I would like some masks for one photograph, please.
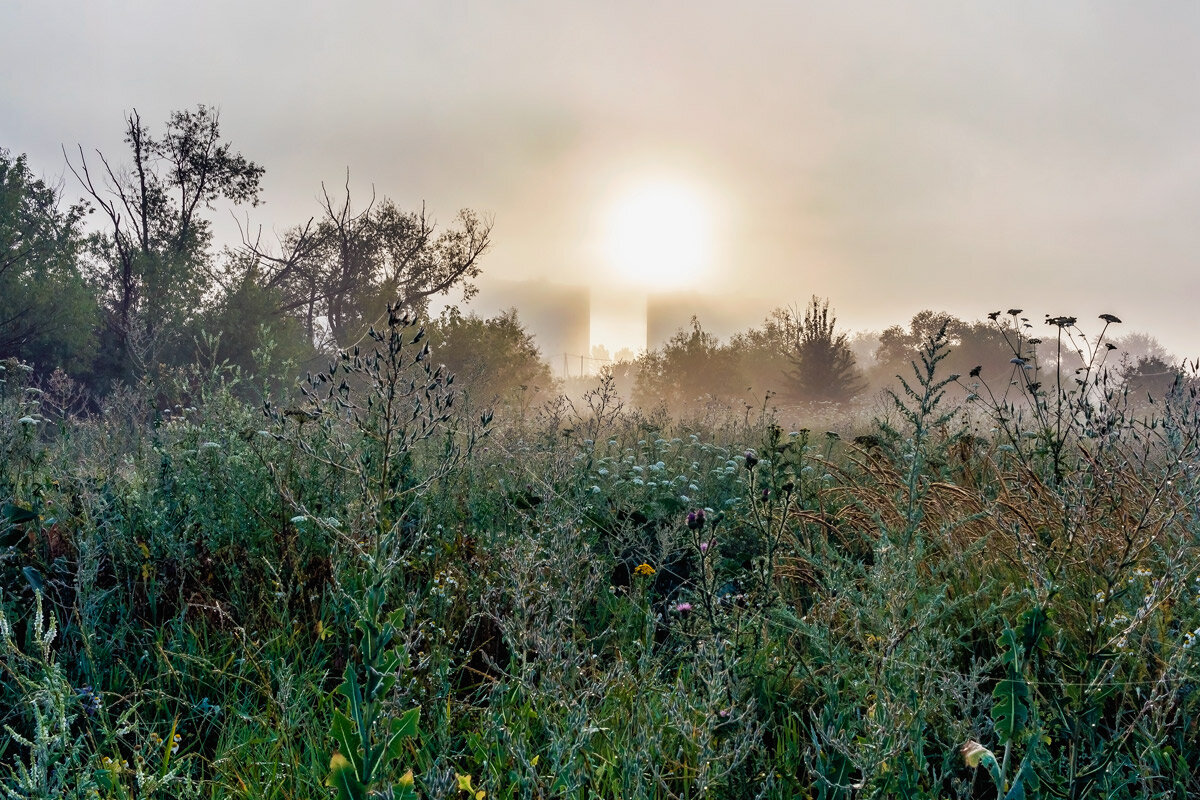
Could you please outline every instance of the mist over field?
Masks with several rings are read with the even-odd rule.
[[[982,798],[1197,797],[1200,742],[1200,355],[1197,351],[1197,9],[1173,4],[967,4],[689,3],[357,4],[330,8],[220,1],[190,6],[74,3],[11,7],[0,30],[0,628],[0,796],[7,798]]]

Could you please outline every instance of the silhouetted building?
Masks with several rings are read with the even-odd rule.
[[[517,281],[492,280],[479,283],[479,292],[470,302],[471,310],[483,317],[489,317],[511,308],[516,308],[519,320],[527,332],[533,335],[544,359],[556,377],[578,376],[590,352],[590,293],[586,287],[551,284],[541,281]]]

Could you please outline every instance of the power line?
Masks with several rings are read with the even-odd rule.
[[[582,353],[573,353],[561,352],[548,357],[547,361],[552,364],[556,364],[561,358],[563,377],[572,377],[570,373],[570,367],[578,358],[579,366],[578,377],[585,377],[595,374],[587,370],[587,362],[594,364],[609,365],[621,362],[611,357],[607,358],[602,358]]]

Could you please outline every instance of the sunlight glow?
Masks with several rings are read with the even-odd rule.
[[[711,266],[712,254],[711,229],[711,211],[702,194],[685,183],[668,180],[641,183],[617,197],[610,210],[605,233],[607,259],[615,274],[648,289],[683,289],[705,276]]]

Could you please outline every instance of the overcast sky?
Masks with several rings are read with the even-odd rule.
[[[921,3],[698,2],[344,2],[6,2],[0,26],[0,147],[29,154],[34,171],[52,177],[65,173],[61,145],[121,153],[122,114],[134,108],[158,131],[170,111],[204,103],[220,107],[223,131],[239,151],[266,167],[264,206],[250,211],[252,222],[282,229],[314,215],[321,181],[340,184],[348,167],[359,196],[375,191],[447,221],[463,206],[494,215],[494,247],[483,266],[490,275],[597,284],[612,278],[602,256],[601,219],[622,183],[653,173],[700,186],[714,209],[711,235],[718,270],[686,289],[750,295],[779,305],[827,295],[847,327],[880,328],[932,307],[974,319],[993,309],[1023,306],[1030,315],[1115,313],[1184,354],[1200,355],[1200,3],[967,2]]]

